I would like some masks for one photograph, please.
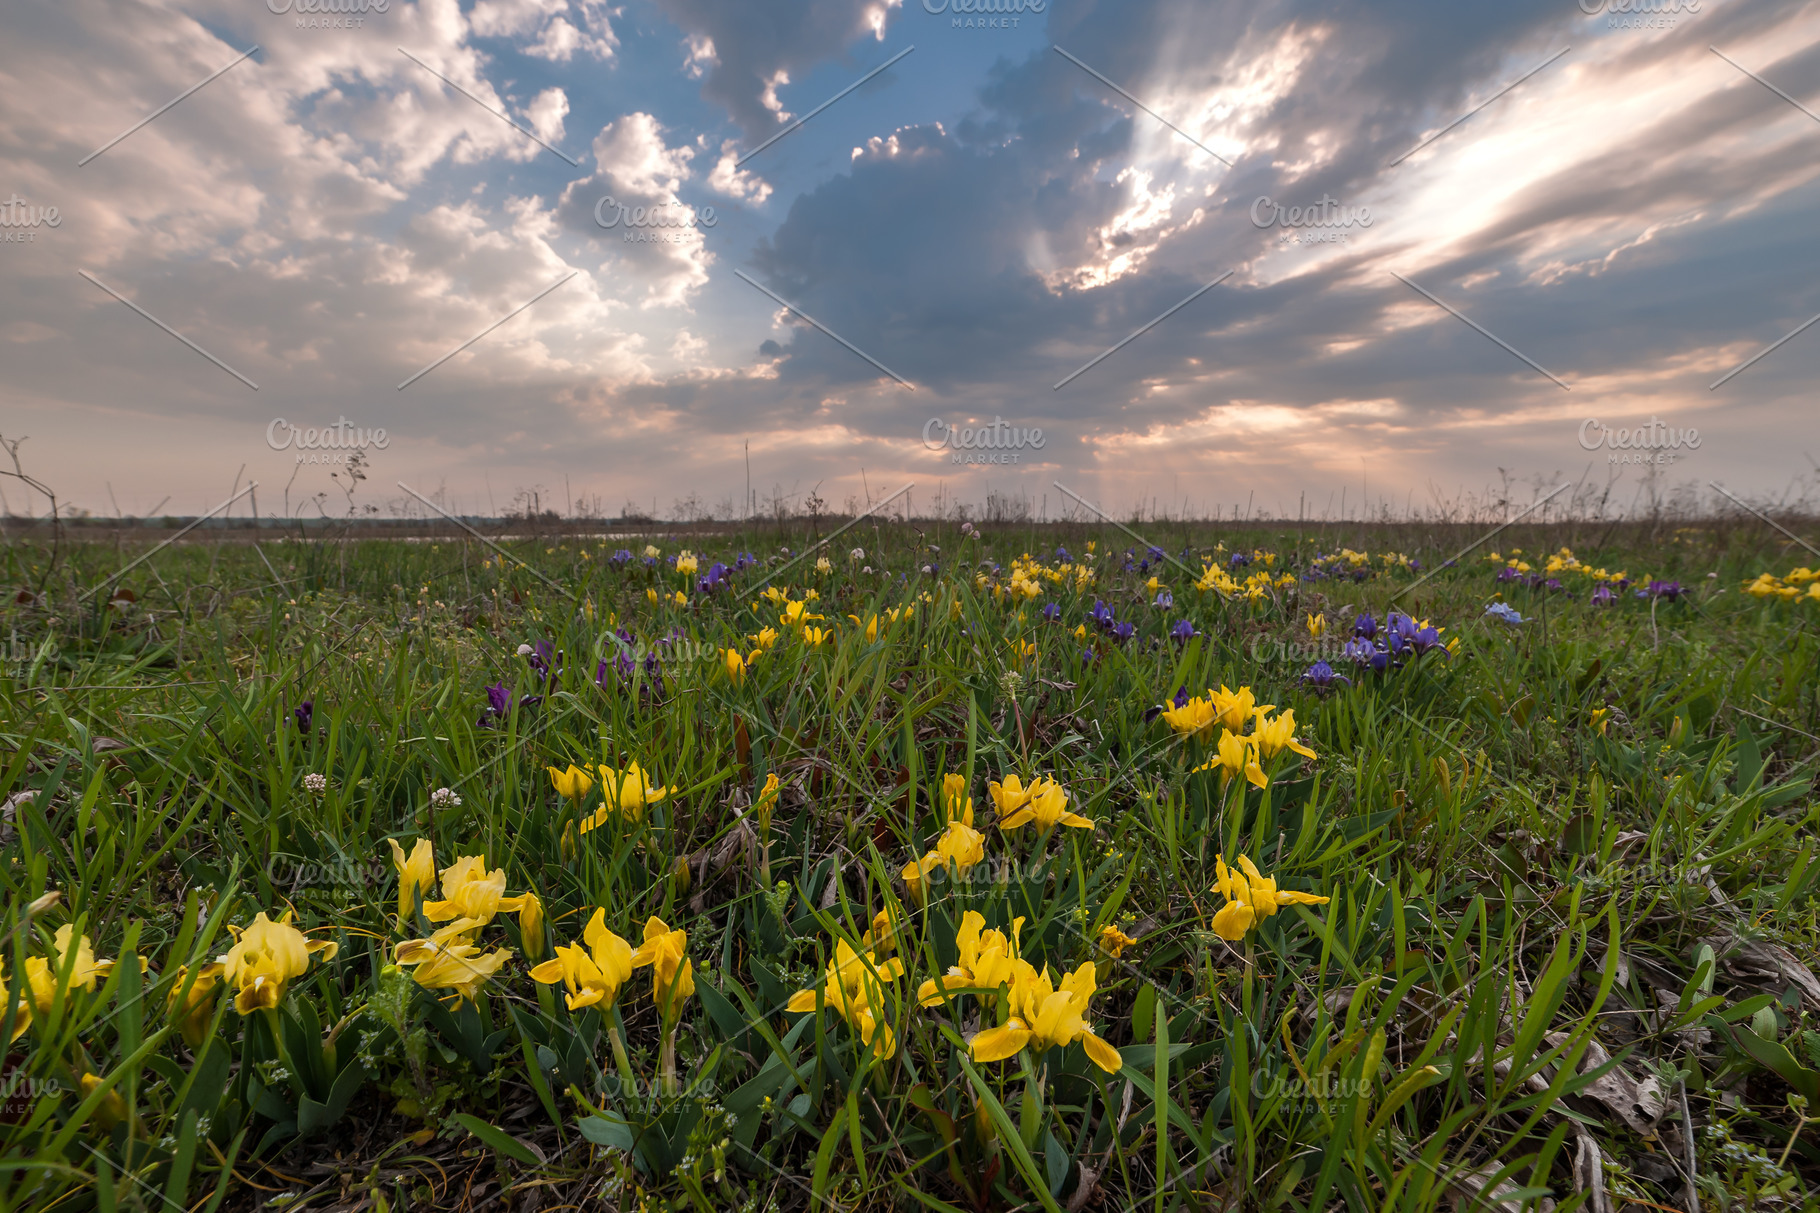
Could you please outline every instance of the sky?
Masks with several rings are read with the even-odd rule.
[[[64,503],[99,515],[202,514],[253,481],[261,515],[424,512],[412,492],[457,513],[495,515],[528,501],[567,513],[727,516],[821,499],[835,512],[877,503],[908,483],[914,509],[1017,499],[1054,518],[1078,498],[1110,511],[1334,518],[1530,500],[1563,484],[1618,513],[1675,491],[1784,502],[1812,487],[1820,439],[1820,4],[1769,0],[1550,0],[1517,4],[1159,0],[17,0],[0,41],[0,433]],[[298,449],[307,432],[342,425],[367,477],[347,490],[346,449]],[[958,451],[941,443],[996,422],[1006,449]],[[45,509],[17,480],[0,479],[10,512]]]

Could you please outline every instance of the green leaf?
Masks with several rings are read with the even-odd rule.
[[[1016,1126],[1001,1103],[975,1069],[970,1059],[963,1055],[956,1058],[967,1076],[980,1102],[986,1107],[1002,1141],[1011,1154],[1015,1165],[1049,1213],[1060,1213],[1060,1207],[1044,1182],[1030,1154],[1023,1144]]]
[[[636,1146],[636,1138],[628,1121],[612,1112],[606,1111],[578,1119],[577,1125],[584,1138],[595,1144],[631,1153]]]
[[[1139,986],[1133,1005],[1131,1020],[1134,1041],[1141,1044],[1149,1042],[1153,1028],[1154,1006],[1156,999],[1155,988],[1148,982],[1143,982]]]
[[[541,1160],[524,1145],[498,1128],[472,1115],[465,1113],[456,1113],[452,1118],[496,1152],[529,1166],[541,1166]]]

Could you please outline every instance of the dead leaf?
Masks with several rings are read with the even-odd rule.
[[[10,841],[15,833],[15,821],[19,809],[36,798],[40,794],[36,788],[16,793],[7,799],[0,807],[0,843]]]
[[[1497,1169],[1489,1168],[1463,1172],[1454,1177],[1451,1192],[1455,1213],[1480,1213],[1487,1208],[1513,1213],[1526,1213],[1526,1202],[1512,1194],[1522,1189],[1515,1180],[1508,1178],[1500,1181],[1492,1191],[1486,1192]],[[1540,1197],[1534,1205],[1535,1213],[1553,1213],[1555,1202],[1547,1197]]]
[[[1080,1171],[1079,1182],[1066,1207],[1068,1213],[1080,1213],[1093,1198],[1096,1192],[1099,1172],[1080,1162],[1079,1167]]]
[[[1575,1191],[1591,1193],[1586,1207],[1591,1213],[1611,1213],[1610,1197],[1605,1188],[1602,1153],[1592,1134],[1576,1124],[1575,1131],[1577,1142],[1573,1168]]]
[[[1637,1081],[1621,1065],[1611,1069],[1584,1088],[1582,1094],[1597,1101],[1620,1117],[1628,1127],[1646,1139],[1656,1136],[1656,1126],[1666,1109],[1666,1101],[1658,1081],[1652,1075]],[[1611,1057],[1597,1041],[1589,1041],[1579,1072],[1585,1074],[1607,1064]]]
[[[1769,992],[1778,994],[1789,985],[1795,985],[1808,1009],[1820,1011],[1820,981],[1806,965],[1785,948],[1768,942],[1720,936],[1702,940],[1714,949],[1726,972],[1737,979],[1759,985],[1768,979],[1780,983]]]

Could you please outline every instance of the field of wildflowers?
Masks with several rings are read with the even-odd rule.
[[[1476,549],[1416,529],[1168,526],[1149,543],[1118,527],[865,523],[824,542],[806,528],[625,538],[331,540],[176,546],[111,580],[128,557],[103,544],[10,546],[0,682],[0,848],[5,889],[0,1206],[9,1209],[822,1209],[1675,1210],[1803,1207],[1820,1173],[1820,1019],[1820,856],[1814,802],[1818,572],[1795,566],[1775,534],[1515,527]]]

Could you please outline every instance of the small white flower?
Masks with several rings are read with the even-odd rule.
[[[932,566],[928,565],[923,565],[921,571],[925,574],[931,574],[933,571]]]
[[[864,548],[856,547],[850,551],[850,558],[856,561],[863,560],[865,556]]]
[[[519,645],[516,651],[518,656],[530,656],[535,650],[529,643]]]
[[[868,575],[873,573],[873,569],[869,566],[864,566],[861,571],[864,574]]]
[[[972,522],[963,522],[961,528],[962,534],[968,534],[973,532],[974,528]]]
[[[448,787],[441,787],[431,792],[430,803],[432,808],[441,809],[459,807],[462,802],[458,794]]]
[[[326,791],[328,781],[324,775],[317,773],[309,773],[304,776],[303,783],[307,790],[316,794],[320,794]]]

